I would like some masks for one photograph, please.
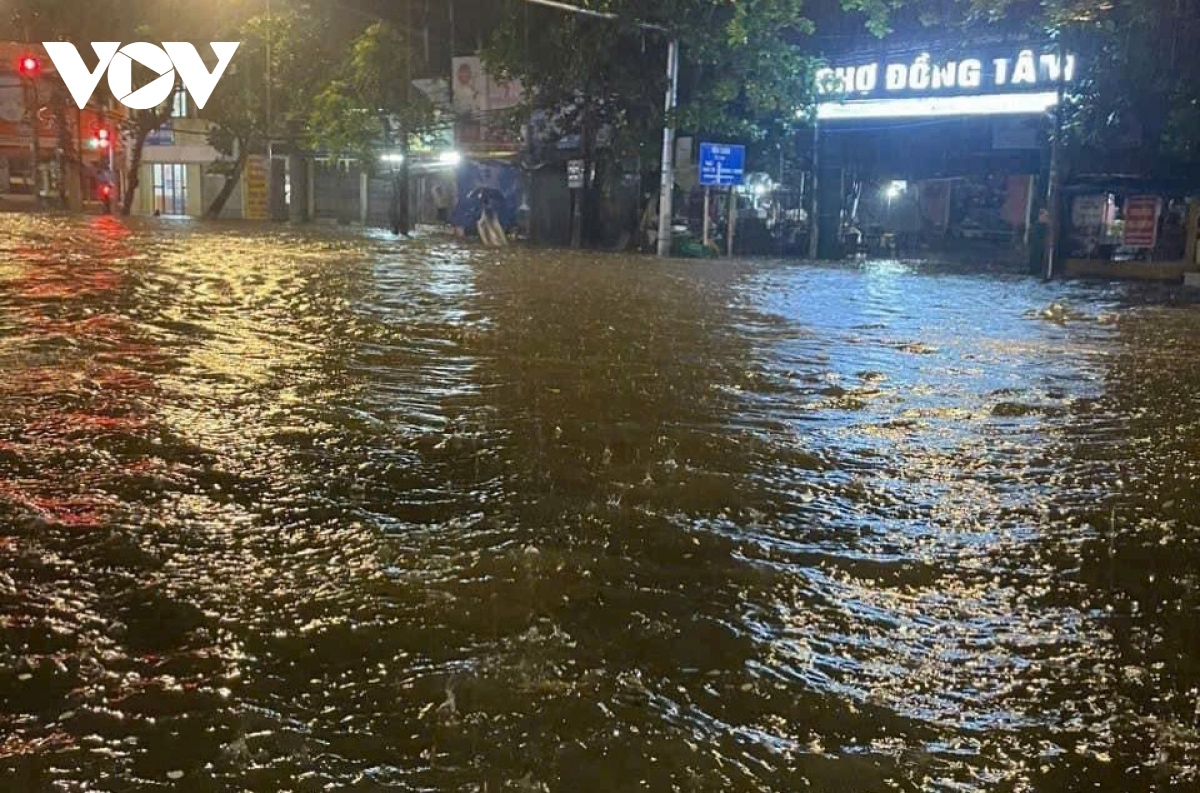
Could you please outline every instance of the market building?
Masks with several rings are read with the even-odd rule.
[[[1084,162],[1071,169],[1054,145],[1059,106],[1086,74],[1087,65],[1052,43],[1009,38],[964,45],[891,47],[855,51],[834,58],[817,76],[818,103],[815,145],[817,232],[813,252],[828,258],[859,252],[967,251],[974,255],[1026,259],[1031,271],[1073,275],[1177,279],[1197,268],[1197,239],[1200,233],[1199,185],[1090,171]],[[1056,171],[1060,175],[1058,190],[1050,189]]]
[[[1079,66],[1074,56],[1024,42],[988,44],[969,51],[924,47],[849,54],[818,73],[816,162],[817,182],[817,252],[826,257],[864,249],[942,248],[959,243],[976,243],[1014,252],[1031,245],[1048,178],[1053,111],[1062,92],[1078,78]]]

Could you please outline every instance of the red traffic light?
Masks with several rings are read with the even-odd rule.
[[[100,188],[100,194],[102,198],[106,199],[110,197],[112,193],[112,188],[111,184],[104,183]]]
[[[40,60],[32,55],[27,55],[20,58],[18,66],[19,72],[23,77],[32,78],[38,76],[41,68]]]

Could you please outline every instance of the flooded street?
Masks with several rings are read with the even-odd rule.
[[[0,790],[7,791],[759,791],[1198,791],[1200,779],[1200,308],[1145,300],[1136,288],[915,270],[890,261],[834,268],[769,262],[670,262],[597,254],[467,248],[437,237],[404,244],[369,234],[0,215]]]

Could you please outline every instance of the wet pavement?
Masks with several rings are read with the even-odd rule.
[[[434,237],[400,245],[381,235],[0,215],[0,790],[7,791],[917,791],[1197,791],[1200,775],[1200,310],[1112,284],[1045,284],[1023,277],[942,272],[883,261],[831,268],[783,263],[671,262],[610,255],[468,248]]]

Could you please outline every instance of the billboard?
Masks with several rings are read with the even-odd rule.
[[[520,81],[504,81],[493,78],[487,72],[478,56],[454,57],[452,64],[452,101],[454,110],[459,119],[456,125],[456,136],[459,146],[498,144],[515,145],[515,137],[496,125],[498,112],[519,106],[524,98]]]

